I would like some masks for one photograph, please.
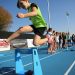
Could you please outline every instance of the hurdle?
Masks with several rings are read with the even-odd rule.
[[[33,49],[33,61],[34,65],[33,63],[34,67],[34,75],[43,75],[43,74],[40,62],[38,54],[37,49]]]
[[[23,65],[21,57],[20,50],[19,48],[15,49],[15,65],[16,63],[15,68],[16,71],[15,71],[17,75],[26,75],[24,74],[28,71],[26,70],[25,70]],[[32,75],[43,75],[43,74],[40,62],[37,50],[36,48],[32,48],[33,54],[32,52],[33,60],[33,70],[34,74]]]
[[[16,50],[15,48],[15,56],[16,66],[15,64],[16,74],[19,75],[24,75],[25,72],[23,64],[21,59],[21,55],[18,47]]]

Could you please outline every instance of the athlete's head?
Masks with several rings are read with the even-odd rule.
[[[49,28],[48,31],[52,31],[52,28]]]
[[[18,9],[19,8],[27,9],[30,5],[29,0],[18,0],[17,5]]]

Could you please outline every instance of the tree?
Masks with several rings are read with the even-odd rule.
[[[0,31],[6,31],[8,27],[9,27],[12,22],[12,17],[10,13],[2,7],[0,5]]]

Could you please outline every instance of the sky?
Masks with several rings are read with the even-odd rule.
[[[48,4],[47,0],[30,0],[31,3],[35,3],[39,6],[43,16],[49,26],[53,28],[55,31],[64,32],[68,32],[68,29],[70,33],[74,33],[75,35],[75,0],[48,0],[49,2],[49,9],[50,13],[49,14],[48,11]],[[8,31],[15,31],[20,27],[27,25],[31,25],[32,24],[30,20],[27,18],[20,19],[16,17],[17,13],[22,12],[23,13],[27,13],[27,11],[23,9],[18,9],[16,5],[17,4],[17,0],[0,0],[0,6],[4,7],[7,11],[8,10],[11,15],[12,15],[13,19],[12,20],[13,22],[9,28]],[[66,12],[70,13],[69,14],[69,16],[66,16]],[[49,15],[50,14],[50,23],[49,21],[49,17],[48,19]]]

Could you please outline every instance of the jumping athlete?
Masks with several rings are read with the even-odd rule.
[[[22,27],[21,27],[15,32],[10,36],[7,38],[6,42],[9,42],[13,39],[19,36],[21,33],[26,32],[34,32],[35,34],[33,42],[33,44],[37,46],[40,45],[41,45],[47,42],[48,40],[46,37],[42,39],[41,37],[42,37],[44,33],[47,28],[47,25],[44,19],[38,6],[34,3],[30,3],[29,0],[18,0],[17,5],[17,6],[20,10],[20,8],[27,10],[28,10],[28,13],[18,13],[17,16],[19,18],[25,18],[29,17],[30,21],[31,19],[32,24],[30,25],[26,25]]]

